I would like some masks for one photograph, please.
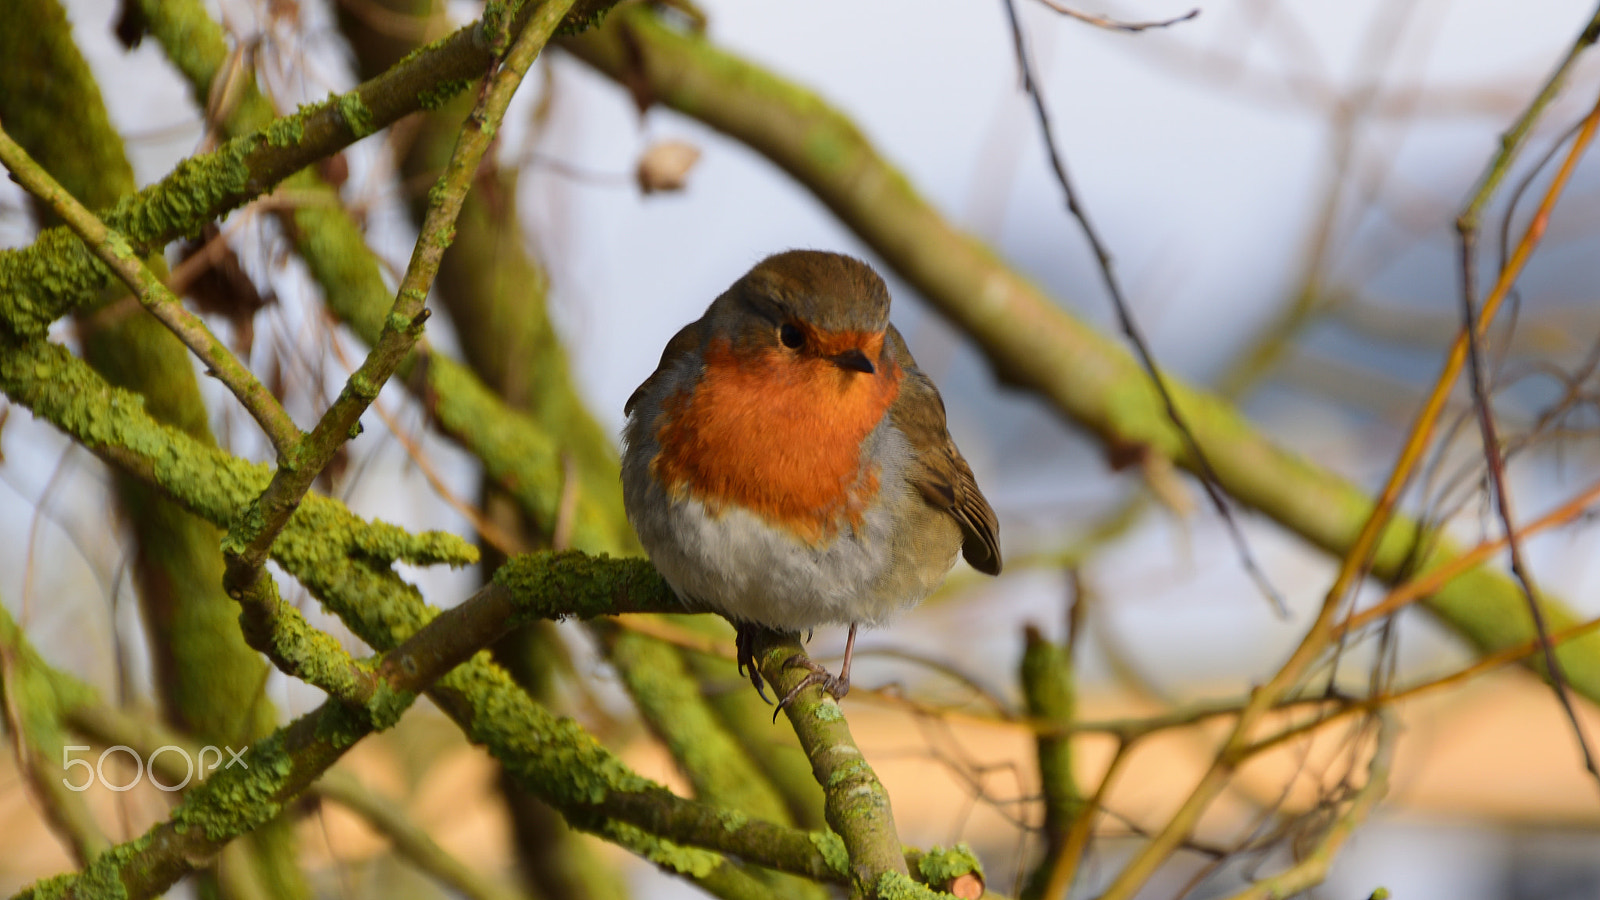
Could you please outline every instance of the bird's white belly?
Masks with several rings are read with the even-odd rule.
[[[651,558],[668,582],[682,595],[734,618],[788,631],[799,631],[830,623],[877,623],[902,606],[919,601],[923,596],[892,596],[876,588],[891,561],[885,532],[887,512],[880,508],[867,512],[860,535],[845,531],[827,545],[812,547],[745,510],[731,507],[712,515],[699,500],[685,499],[673,505],[665,523],[673,532],[672,538],[654,545]]]

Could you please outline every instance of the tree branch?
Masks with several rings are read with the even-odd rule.
[[[302,434],[274,397],[210,330],[201,319],[190,312],[143,263],[124,236],[109,228],[74,198],[23,150],[4,130],[0,128],[0,161],[24,188],[54,211],[84,242],[94,254],[124,282],[142,304],[207,365],[209,372],[223,382],[261,427],[282,459]]]

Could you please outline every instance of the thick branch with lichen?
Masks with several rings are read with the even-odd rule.
[[[793,825],[786,805],[762,772],[718,720],[675,648],[657,638],[599,621],[591,626],[601,639],[612,662],[646,722],[670,752],[676,764],[690,781],[695,798],[781,825]],[[760,872],[766,894],[790,897],[796,900],[818,900],[826,894],[817,886],[784,876]]]
[[[390,840],[404,858],[442,884],[473,900],[518,900],[520,895],[502,886],[491,877],[477,872],[437,845],[422,827],[384,795],[368,789],[348,773],[333,768],[309,787],[310,791],[353,812],[379,834]],[[143,717],[99,702],[90,688],[54,669],[50,674],[65,684],[82,687],[73,701],[56,705],[59,723],[96,745],[106,747],[121,745],[131,748],[148,765],[151,778],[169,786],[196,784],[192,760],[198,759],[201,747]],[[179,747],[185,755],[157,752],[167,746]]]
[[[463,366],[420,342],[398,369],[408,388],[428,405],[440,428],[481,460],[489,476],[509,493],[541,529],[549,533],[564,523],[572,545],[598,552],[619,552],[636,547],[622,514],[614,451],[604,442],[566,378],[551,375],[563,362],[545,346],[539,356],[539,405],[527,416],[504,402]],[[322,290],[329,309],[371,345],[381,339],[393,297],[377,259],[365,242],[365,230],[339,201],[337,193],[309,169],[290,174],[282,185],[309,200],[277,209],[277,217]],[[197,102],[204,103],[229,58],[224,31],[197,0],[146,0],[140,5],[145,24],[189,82]],[[283,129],[283,120],[272,122],[272,107],[247,74],[239,78],[219,124],[232,137]],[[385,93],[385,71],[339,99],[340,109],[367,110],[363,87]],[[566,17],[561,27],[570,31],[591,20],[609,4],[591,1]],[[422,107],[434,110],[460,91],[471,79],[442,86]],[[453,45],[439,42],[401,58],[392,68],[408,67]],[[536,4],[526,4],[512,17],[507,35],[516,34]],[[577,499],[573,510],[563,523],[559,498],[569,489]],[[576,485],[566,484],[573,469],[579,475]],[[473,76],[481,74],[491,60],[486,58]],[[493,30],[495,20],[486,20],[481,27]],[[4,257],[0,255],[0,281],[4,278]],[[447,257],[440,275],[450,274]]]
[[[476,742],[486,745],[515,777],[581,827],[628,844],[658,862],[710,873],[725,861],[696,852],[667,852],[665,843],[641,844],[652,835],[681,849],[699,847],[814,880],[837,882],[845,879],[842,848],[823,837],[679,797],[635,774],[571,719],[559,719],[531,700],[499,669],[475,657],[436,682],[429,695]],[[18,345],[0,339],[0,390],[125,472],[157,486],[187,508],[215,522],[229,520],[259,491],[267,476],[265,467],[237,460],[150,420],[134,397],[105,385],[81,362],[56,345],[34,340]],[[474,548],[450,534],[410,535],[394,526],[361,522],[336,502],[309,494],[273,547],[273,558],[367,643],[380,651],[395,647],[439,614],[385,564],[398,558],[419,564],[468,562],[475,558]],[[545,557],[520,557],[498,571],[496,581],[510,593],[488,592],[487,598],[556,598],[520,603],[525,612],[485,617],[503,625],[523,615],[586,615],[628,610],[657,612],[678,608],[678,602],[646,561],[594,559],[575,553]],[[330,710],[325,725],[346,740],[359,731],[360,722]],[[305,749],[306,765],[320,765],[325,748],[298,731],[292,742]],[[274,757],[293,774],[298,764]]]
[[[887,899],[936,896],[928,888],[912,880],[905,853],[899,841],[887,792],[857,746],[837,702],[815,684],[799,692],[783,709],[811,763],[815,779],[825,793],[825,812],[828,824],[841,843],[853,891],[862,897]],[[809,670],[789,663],[804,653],[797,637],[768,633],[756,651],[757,665],[779,696],[786,696],[806,679]],[[966,867],[954,865],[948,854],[941,854],[936,883],[942,886],[955,878],[980,871],[968,852]]]
[[[1070,885],[1069,874],[1062,862],[1072,824],[1088,810],[1074,772],[1071,727],[1074,723],[1076,702],[1070,647],[1049,642],[1035,627],[1027,627],[1020,676],[1029,716],[1039,723],[1058,729],[1041,728],[1035,740],[1045,817],[1043,831],[1045,854],[1030,876],[1022,897],[1026,900],[1064,895]]]
[[[117,505],[129,524],[133,543],[133,570],[156,685],[166,717],[201,741],[248,740],[271,731],[277,722],[274,707],[264,694],[265,666],[240,637],[234,605],[221,590],[222,563],[216,527],[189,514],[134,478],[114,478]],[[76,47],[65,12],[55,0],[17,0],[7,6],[8,27],[0,29],[0,120],[26,151],[46,163],[53,177],[87,206],[105,208],[136,190],[133,172],[88,65]],[[113,288],[78,311],[76,325],[85,359],[110,381],[140,393],[150,414],[209,444],[212,440],[197,380],[186,349],[152,316],[111,312],[124,293]],[[215,873],[199,880],[195,887],[205,896],[295,898],[307,894],[296,860],[294,833],[287,821],[258,830],[248,843],[236,845]],[[161,253],[148,258],[154,274],[166,271]]]
[[[300,439],[300,432],[278,401],[210,330],[200,318],[187,311],[156,274],[144,265],[124,236],[109,228],[71,195],[0,128],[0,162],[26,190],[56,213],[84,242],[96,256],[122,280],[146,308],[207,365],[209,371],[229,388],[265,432],[281,456]]]
[[[421,690],[478,649],[464,642],[455,621],[472,601],[440,616],[379,661],[364,689],[325,703],[272,736],[250,745],[239,767],[229,766],[189,791],[171,817],[136,840],[124,843],[97,857],[81,874],[60,876],[23,896],[94,897],[111,890],[121,897],[144,898],[162,893],[179,879],[204,864],[230,841],[272,820],[359,739],[374,729],[391,726]]]
[[[1076,318],[1000,260],[981,240],[950,225],[878,151],[849,119],[812,93],[715,47],[701,37],[674,31],[643,6],[617,10],[601,29],[564,40],[563,47],[629,88],[641,102],[661,102],[720,130],[768,157],[816,196],[945,316],[975,340],[1003,381],[1038,392],[1065,417],[1096,434],[1107,446],[1148,450],[1194,466],[1144,373],[1126,351]],[[1226,491],[1327,552],[1344,555],[1372,508],[1372,499],[1342,478],[1284,449],[1255,429],[1227,402],[1164,374],[1174,399]],[[1428,610],[1483,652],[1525,641],[1534,631],[1521,592],[1504,574],[1484,567],[1452,580],[1427,601]],[[1444,564],[1458,553],[1452,542],[1424,534],[1414,519],[1396,518],[1385,531],[1371,570],[1385,581]],[[1558,654],[1571,686],[1591,699],[1600,701],[1600,634],[1563,645]],[[1544,599],[1547,621],[1557,630],[1578,621],[1569,608],[1548,594]]]
[[[272,544],[312,482],[352,434],[353,427],[418,339],[428,314],[425,302],[440,260],[454,236],[454,222],[473,178],[518,85],[571,5],[573,0],[544,0],[487,81],[479,101],[458,138],[454,154],[431,194],[428,213],[378,342],[313,429],[281,462],[268,486],[232,525],[223,544],[227,567],[225,582],[231,595],[265,592],[263,567]]]

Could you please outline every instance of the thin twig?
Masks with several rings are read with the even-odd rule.
[[[1547,673],[1557,697],[1568,719],[1583,757],[1586,770],[1600,783],[1600,771],[1575,711],[1560,663],[1549,640],[1548,629],[1532,574],[1523,555],[1515,524],[1511,498],[1505,484],[1504,458],[1492,411],[1480,344],[1476,305],[1477,287],[1476,273],[1477,255],[1478,217],[1471,204],[1456,222],[1460,238],[1461,300],[1462,328],[1466,340],[1470,383],[1492,497],[1501,523],[1509,552],[1512,573],[1523,591],[1540,644]],[[1569,155],[1549,193],[1552,199],[1565,183],[1565,176],[1593,138],[1600,123],[1600,98],[1596,103],[1573,142]]]
[[[1321,882],[1326,875],[1334,855],[1387,792],[1396,741],[1401,728],[1388,714],[1378,718],[1377,742],[1368,766],[1368,778],[1343,813],[1334,822],[1314,848],[1292,867],[1274,876],[1257,881],[1248,888],[1232,896],[1229,900],[1267,900],[1295,895]]]
[[[460,497],[450,489],[425,453],[420,443],[406,434],[393,414],[389,413],[380,402],[374,402],[371,407],[422,474],[435,494],[469,523],[476,533],[499,552],[507,557],[532,550],[517,537],[488,518],[482,510]],[[354,370],[351,361],[344,351],[339,340],[329,340],[329,345],[341,365],[347,370]]]
[[[1060,14],[1084,23],[1107,30],[1135,33],[1147,30],[1164,28],[1196,18],[1201,10],[1197,7],[1182,15],[1164,20],[1159,20],[1136,22],[1121,21],[1104,16],[1087,13],[1067,7],[1056,0],[1037,0],[1042,4]]]
[[[1484,542],[1436,567],[1428,570],[1393,588],[1380,602],[1353,614],[1336,626],[1336,634],[1341,635],[1363,627],[1378,618],[1392,614],[1403,607],[1435,592],[1447,582],[1485,562],[1507,546],[1507,537],[1503,536]],[[1523,538],[1588,514],[1595,503],[1600,502],[1600,482],[1596,482],[1569,500],[1537,519],[1523,525],[1516,534]]]
[[[1247,541],[1220,487],[1220,479],[1176,405],[1175,401],[1133,316],[1115,273],[1111,256],[1081,203],[1067,171],[1063,155],[1059,149],[1040,85],[1037,81],[1014,0],[1004,0],[1024,89],[1032,101],[1052,170],[1065,198],[1068,211],[1078,222],[1095,257],[1122,330],[1132,345],[1163,403],[1164,409],[1194,460],[1205,492],[1224,523],[1239,553],[1242,566],[1281,616],[1288,616],[1287,605],[1255,560]]]
[[[1358,699],[1337,700],[1328,697],[1306,698],[1295,703],[1327,704],[1340,703],[1336,709],[1258,740],[1251,748],[1252,753],[1264,752],[1293,739],[1317,730],[1350,715],[1375,712],[1392,707],[1421,695],[1449,687],[1456,687],[1472,679],[1541,651],[1541,641],[1536,637],[1516,645],[1510,646],[1478,659],[1473,664],[1439,677],[1380,694]],[[1550,636],[1551,642],[1558,646],[1600,630],[1600,617],[1559,630]]]
[[[0,128],[0,160],[23,187],[51,208],[84,242],[90,251],[122,279],[143,305],[207,365],[209,373],[221,380],[255,419],[274,446],[281,462],[302,436],[300,431],[277,400],[210,330],[201,319],[184,308],[181,303],[142,262],[125,237],[109,227],[73,197]]]

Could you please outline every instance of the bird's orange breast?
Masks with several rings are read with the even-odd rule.
[[[651,470],[670,493],[698,498],[715,515],[734,505],[750,511],[812,543],[830,541],[845,522],[855,529],[878,491],[878,468],[862,458],[861,444],[882,419],[898,393],[902,371],[889,359],[872,374],[844,370],[825,359],[795,356],[780,349],[740,357],[725,338],[708,346],[700,383],[667,399],[657,436],[660,449]]]

